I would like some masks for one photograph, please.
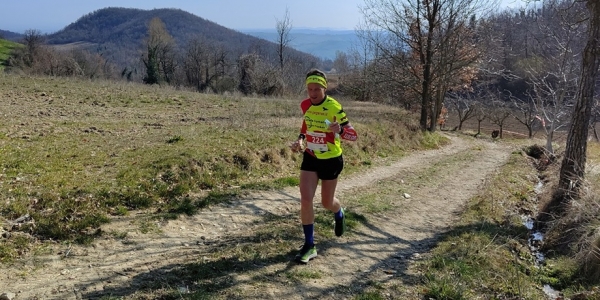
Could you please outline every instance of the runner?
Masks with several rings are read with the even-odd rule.
[[[303,159],[300,172],[301,218],[305,238],[305,242],[300,252],[296,257],[296,261],[306,263],[317,256],[317,252],[314,241],[314,218],[313,199],[320,179],[321,181],[321,202],[324,208],[334,212],[335,226],[334,230],[337,237],[341,236],[345,230],[345,215],[340,203],[334,196],[338,177],[343,168],[343,161],[341,143],[341,139],[353,141],[357,140],[357,133],[350,124],[342,107],[335,99],[326,95],[327,83],[326,76],[321,70],[310,70],[306,77],[307,92],[309,97],[301,102],[301,107],[304,117],[299,137],[290,147],[295,152],[303,151]]]

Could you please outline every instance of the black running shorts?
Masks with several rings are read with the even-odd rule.
[[[319,179],[324,180],[332,180],[337,179],[343,168],[343,159],[342,155],[333,158],[325,159],[319,159],[304,151],[303,158],[300,170],[307,171],[316,172]]]

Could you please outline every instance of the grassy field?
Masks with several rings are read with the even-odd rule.
[[[1,72],[4,68],[4,64],[5,62],[8,58],[11,51],[16,48],[21,46],[20,44],[9,41],[8,40],[0,39],[0,70]]]
[[[298,135],[301,119],[299,100],[244,98],[237,96],[208,95],[145,85],[52,78],[19,77],[0,75],[0,101],[3,108],[0,117],[0,197],[5,200],[0,203],[0,212],[6,221],[28,216],[36,222],[17,228],[39,239],[67,240],[85,243],[93,240],[99,225],[110,221],[110,215],[123,215],[134,209],[155,210],[157,218],[173,218],[180,214],[191,214],[212,202],[225,201],[249,189],[267,189],[297,184],[300,156],[291,152],[288,146]],[[361,134],[360,141],[344,146],[348,156],[345,172],[355,172],[416,149],[435,147],[439,140],[421,135],[416,119],[399,109],[366,103],[343,101],[352,122]],[[7,261],[28,249],[15,249],[10,240],[1,240],[0,245],[0,260]]]

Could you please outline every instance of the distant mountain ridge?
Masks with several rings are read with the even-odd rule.
[[[300,29],[292,28],[290,32],[290,36],[291,40],[290,45],[294,49],[314,55],[320,58],[334,60],[338,51],[348,53],[359,43],[359,38],[354,30],[311,29],[299,28]],[[278,35],[275,29],[252,29],[250,30],[242,30],[242,32],[273,42],[277,40]]]
[[[24,36],[21,34],[17,33],[0,29],[0,38],[12,41],[15,41],[20,39]]]
[[[58,32],[47,35],[46,39],[49,44],[56,45],[84,45],[89,50],[99,52],[106,58],[120,65],[129,65],[138,64],[144,47],[144,40],[147,35],[147,26],[152,18],[157,17],[161,19],[170,35],[175,39],[178,47],[185,47],[190,40],[198,38],[213,44],[222,45],[232,57],[236,58],[243,53],[257,52],[266,57],[276,57],[275,44],[264,39],[227,28],[182,10],[178,9],[161,9],[145,10],[128,8],[108,7],[85,15]],[[309,61],[318,61],[318,57],[296,50],[292,50],[293,55]]]

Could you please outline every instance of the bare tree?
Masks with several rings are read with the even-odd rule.
[[[481,133],[481,124],[484,120],[488,118],[488,113],[486,107],[480,102],[476,102],[474,105],[474,116],[478,123],[477,130],[477,134],[474,136],[479,136]]]
[[[239,59],[238,66],[240,82],[238,88],[243,93],[246,95],[252,94],[271,95],[281,95],[283,86],[280,79],[276,76],[278,72],[277,68],[263,61],[256,53],[242,55]]]
[[[39,30],[30,29],[25,31],[23,39],[23,43],[25,44],[26,54],[24,58],[24,62],[26,66],[31,67],[38,63],[43,50],[43,46],[45,45],[45,39]]]
[[[511,116],[511,110],[508,106],[507,103],[501,100],[499,95],[492,95],[491,107],[488,113],[488,117],[492,123],[499,127],[499,137],[503,139],[504,127],[505,123],[507,119]]]
[[[195,38],[190,40],[184,51],[185,51],[185,55],[183,65],[187,84],[195,87],[197,91],[204,91],[209,83],[209,79],[203,77],[205,68],[208,64],[209,50],[207,44],[201,38]]]
[[[580,190],[585,173],[586,156],[588,131],[594,98],[596,78],[597,78],[600,66],[600,1],[596,0],[587,0],[586,3],[589,13],[588,31],[587,42],[583,54],[581,75],[576,96],[577,101],[574,108],[571,125],[568,135],[564,157],[561,165],[558,189],[559,197],[561,204],[567,203],[570,199],[579,197]]]
[[[533,133],[534,123],[539,122],[545,126],[545,121],[538,115],[535,107],[534,102],[527,100],[522,100],[516,97],[510,97],[514,108],[513,112],[513,116],[518,122],[522,124],[527,128],[528,134],[528,138],[533,138]]]
[[[219,92],[218,83],[219,79],[225,76],[227,64],[227,53],[223,47],[209,43],[205,40],[201,38],[193,38],[185,48],[185,55],[183,64],[185,76],[187,84],[195,87],[198,91],[203,92],[209,89],[215,92]]]
[[[474,97],[473,93],[464,93],[450,92],[446,98],[446,101],[452,109],[452,110],[456,112],[458,116],[458,121],[459,123],[457,127],[458,130],[462,130],[463,124],[468,120],[475,117],[478,104],[479,103],[472,98]]]
[[[47,45],[44,37],[39,30],[30,29],[26,31],[22,40],[24,47],[20,47],[14,50],[7,62],[8,69],[13,70],[21,70],[27,73],[42,75],[58,75],[58,57],[53,49]]]
[[[546,132],[546,149],[550,154],[554,153],[552,145],[554,132],[568,125],[570,109],[574,102],[580,74],[579,49],[581,38],[579,34],[583,32],[580,28],[582,23],[572,22],[580,17],[580,12],[575,8],[564,7],[564,1],[556,1],[552,0],[545,4],[544,17],[536,20],[537,39],[533,45],[537,50],[528,58],[523,59],[524,69],[532,90],[528,95]]]
[[[366,21],[366,26],[370,26],[366,36],[376,49],[379,58],[386,61],[382,66],[387,67],[389,78],[405,73],[410,74],[412,78],[408,85],[421,100],[421,110],[420,125],[422,129],[435,130],[435,121],[441,109],[441,104],[448,89],[454,85],[450,80],[467,78],[467,82],[471,80],[467,74],[475,74],[469,68],[474,62],[477,55],[472,38],[472,30],[469,26],[470,18],[489,3],[476,0],[408,0],[401,1],[387,0],[366,0],[363,11]]]
[[[277,20],[276,24],[277,38],[277,52],[279,63],[280,69],[284,71],[285,62],[285,58],[286,60],[285,54],[288,49],[289,45],[291,41],[290,33],[292,29],[292,23],[289,16],[289,10],[286,8],[285,14],[283,20]]]
[[[590,128],[592,129],[594,137],[596,141],[596,142],[600,142],[600,136],[597,129],[597,125],[600,121],[600,97],[596,94],[595,96],[594,105],[592,109],[590,124]]]
[[[259,61],[259,56],[256,54],[247,54],[241,56],[238,61],[239,79],[239,83],[238,90],[241,91],[244,95],[248,95],[254,93],[255,91],[254,76],[255,78],[255,68]]]
[[[348,73],[350,70],[350,63],[348,54],[344,52],[340,51],[336,51],[336,55],[334,60],[333,63],[333,67],[337,73],[341,75],[344,74]]]
[[[431,116],[438,116],[443,108],[443,102],[446,97],[447,91],[451,90],[456,91],[470,90],[472,82],[476,77],[477,70],[475,64],[479,58],[479,51],[473,46],[474,38],[475,25],[471,26],[464,22],[457,27],[450,22],[439,33],[439,39],[443,41],[439,53],[436,57],[436,62],[434,71],[435,77],[433,88],[435,95],[432,107]],[[450,14],[454,14],[458,12],[450,10]],[[447,34],[448,31],[454,31],[454,34]],[[434,130],[436,126],[430,127],[430,131]]]
[[[337,70],[338,66],[337,61],[344,59],[348,61],[338,63],[343,67],[349,68],[343,72],[343,76],[340,80],[341,88],[344,93],[352,96],[356,99],[362,101],[381,101],[381,97],[378,99],[374,96],[376,76],[373,71],[373,63],[370,59],[374,56],[371,45],[364,38],[358,40],[358,43],[353,45],[350,54],[337,56],[334,62],[334,66]],[[365,32],[358,30],[357,35],[362,36]]]

